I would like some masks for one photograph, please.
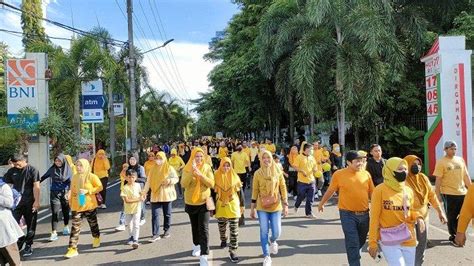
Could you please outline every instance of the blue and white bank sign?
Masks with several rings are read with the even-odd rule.
[[[103,95],[103,88],[102,81],[99,79],[92,81],[88,82],[84,82],[81,84],[82,90],[82,97],[81,101],[82,111],[82,123],[104,123],[104,113],[103,109],[105,106],[105,99]]]

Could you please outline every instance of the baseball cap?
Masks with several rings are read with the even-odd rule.
[[[363,154],[359,152],[354,150],[351,150],[347,152],[345,157],[346,159],[346,161],[351,161],[355,159],[366,158],[366,155]]]
[[[457,145],[455,141],[451,140],[447,140],[444,144],[444,149],[447,149],[453,147],[457,147]]]

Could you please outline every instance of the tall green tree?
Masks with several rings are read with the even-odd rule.
[[[42,2],[41,0],[22,0],[21,8],[23,12],[22,11],[21,17],[21,21],[23,33],[23,37],[22,41],[25,49],[25,51],[29,52],[33,43],[38,42],[47,43],[47,38],[44,27],[43,27],[41,18],[43,17]]]

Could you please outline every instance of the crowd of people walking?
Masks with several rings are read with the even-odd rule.
[[[146,158],[142,167],[138,154],[129,155],[120,172],[120,196],[123,202],[116,231],[125,231],[128,225],[126,241],[134,250],[140,247],[140,226],[146,223],[146,206],[150,204],[152,229],[150,243],[171,236],[173,202],[183,199],[192,233],[190,255],[198,257],[200,265],[209,265],[209,222],[212,216],[217,218],[221,248],[228,248],[230,261],[238,263],[239,228],[245,224],[245,206],[250,207],[250,219],[257,219],[260,229],[260,241],[264,265],[272,265],[271,255],[278,255],[278,240],[283,232],[282,218],[297,214],[304,200],[304,215],[309,219],[317,219],[313,207],[314,201],[319,199],[317,210],[324,216],[325,205],[333,197],[337,198],[339,213],[349,265],[360,265],[362,248],[368,243],[368,254],[375,259],[384,258],[389,265],[423,265],[428,239],[429,208],[434,208],[441,223],[447,223],[450,236],[449,241],[459,248],[466,244],[466,230],[474,214],[474,189],[463,158],[456,156],[457,146],[454,141],[447,141],[444,145],[445,156],[437,161],[433,175],[436,181],[433,188],[428,177],[422,173],[423,161],[417,156],[383,158],[381,145],[371,145],[368,151],[348,151],[343,155],[337,142],[330,148],[317,141],[311,144],[303,141],[277,152],[277,147],[268,139],[263,143],[223,139],[202,139],[194,142],[155,145],[144,153]],[[0,264],[20,265],[20,256],[32,256],[40,199],[40,182],[50,179],[51,231],[49,241],[57,241],[60,211],[63,219],[63,234],[70,238],[65,257],[72,258],[79,255],[78,244],[83,217],[89,222],[93,239],[92,248],[101,246],[101,233],[97,214],[99,209],[107,209],[107,185],[111,177],[111,165],[104,150],[99,150],[92,160],[79,159],[74,162],[70,155],[58,154],[49,170],[42,175],[20,154],[10,157],[11,167],[0,181]],[[245,189],[250,189],[250,205],[245,200]],[[23,222],[26,226],[26,233],[19,227]],[[160,212],[163,216],[163,224],[160,218]]]

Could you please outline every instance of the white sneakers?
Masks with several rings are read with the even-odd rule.
[[[272,261],[270,256],[266,256],[264,259],[263,264],[263,266],[270,266],[272,265]]]
[[[144,219],[140,220],[140,221],[139,225],[142,226],[147,222],[145,221],[147,220]]]
[[[201,252],[200,245],[193,245],[192,254],[192,256],[196,257],[200,256]]]
[[[200,257],[200,266],[207,266],[209,265],[208,260],[208,255],[203,255],[201,256]]]
[[[274,242],[271,242],[270,245],[270,253],[272,254],[276,254],[274,255],[278,254],[278,244],[275,240]]]
[[[320,197],[324,196],[322,194],[322,191],[320,190],[318,190],[318,196]]]

